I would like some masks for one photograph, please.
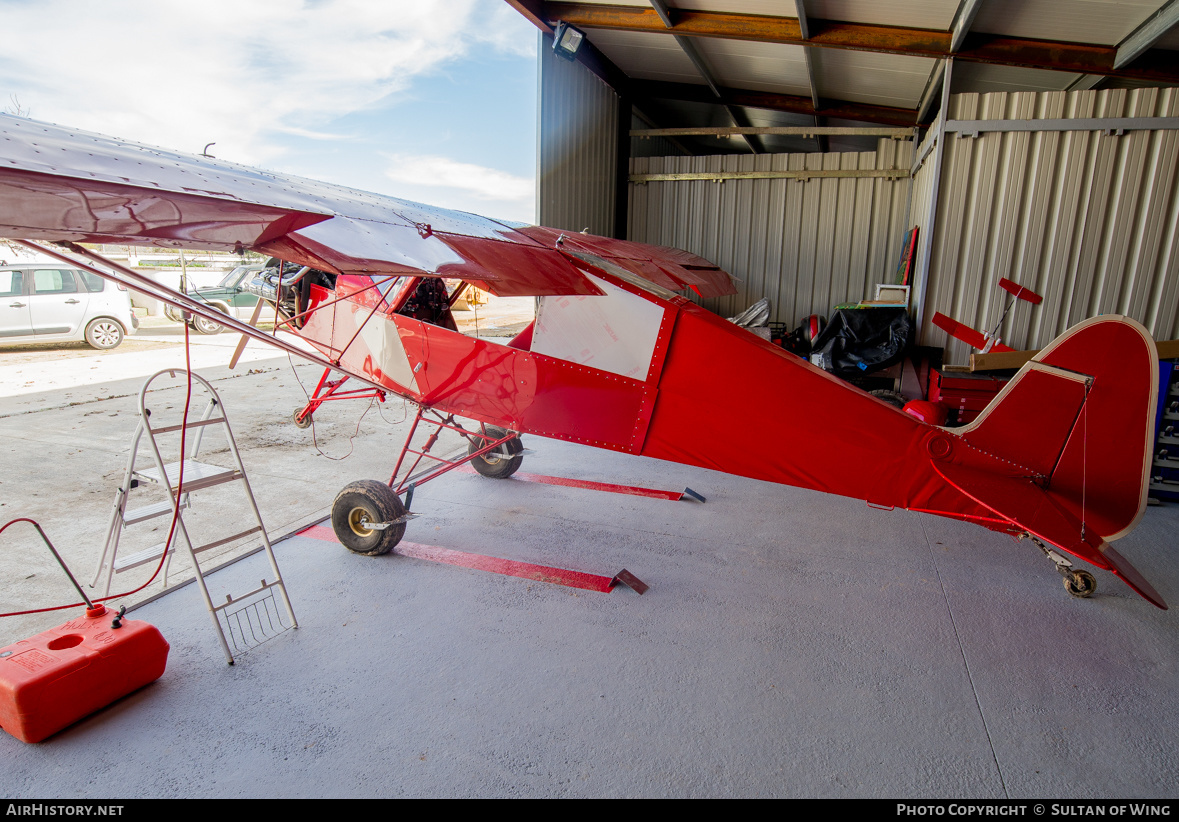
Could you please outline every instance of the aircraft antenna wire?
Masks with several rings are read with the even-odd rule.
[[[1084,541],[1086,534],[1087,469],[1087,440],[1088,434],[1087,413],[1089,393],[1091,386],[1086,384],[1082,410],[1082,499],[1081,522],[1081,539]]]
[[[348,458],[354,451],[354,441],[359,435],[359,430],[364,418],[377,401],[375,395],[359,417],[353,435],[349,437],[349,451],[342,456],[334,457],[324,452],[318,443],[316,433],[316,423],[313,415],[310,416],[311,428],[314,449],[322,456],[333,461],[342,461]],[[288,358],[294,378],[307,399],[310,403],[310,397],[296,370],[291,354],[288,352]]]

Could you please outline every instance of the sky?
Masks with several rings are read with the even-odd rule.
[[[227,160],[502,219],[535,221],[537,29],[500,0],[0,0],[6,47],[0,51],[0,111],[189,153],[207,152]]]

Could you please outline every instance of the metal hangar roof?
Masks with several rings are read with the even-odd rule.
[[[651,128],[881,125],[910,127],[929,123],[949,64],[952,92],[1041,91],[1148,85],[1179,86],[1179,0],[581,0],[577,2],[506,0],[545,33],[562,22],[583,31],[588,41],[575,58],[611,85]],[[683,137],[695,153],[829,150],[825,140],[789,135],[758,134],[741,137]]]

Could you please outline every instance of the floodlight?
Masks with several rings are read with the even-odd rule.
[[[553,50],[556,54],[568,60],[572,61],[585,39],[584,32],[564,22],[560,22],[554,34]]]

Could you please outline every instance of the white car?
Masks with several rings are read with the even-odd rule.
[[[58,264],[18,264],[0,266],[0,344],[8,344],[83,340],[96,349],[110,349],[118,346],[126,335],[134,334],[140,323],[133,313],[129,292],[124,288],[93,274]]]

